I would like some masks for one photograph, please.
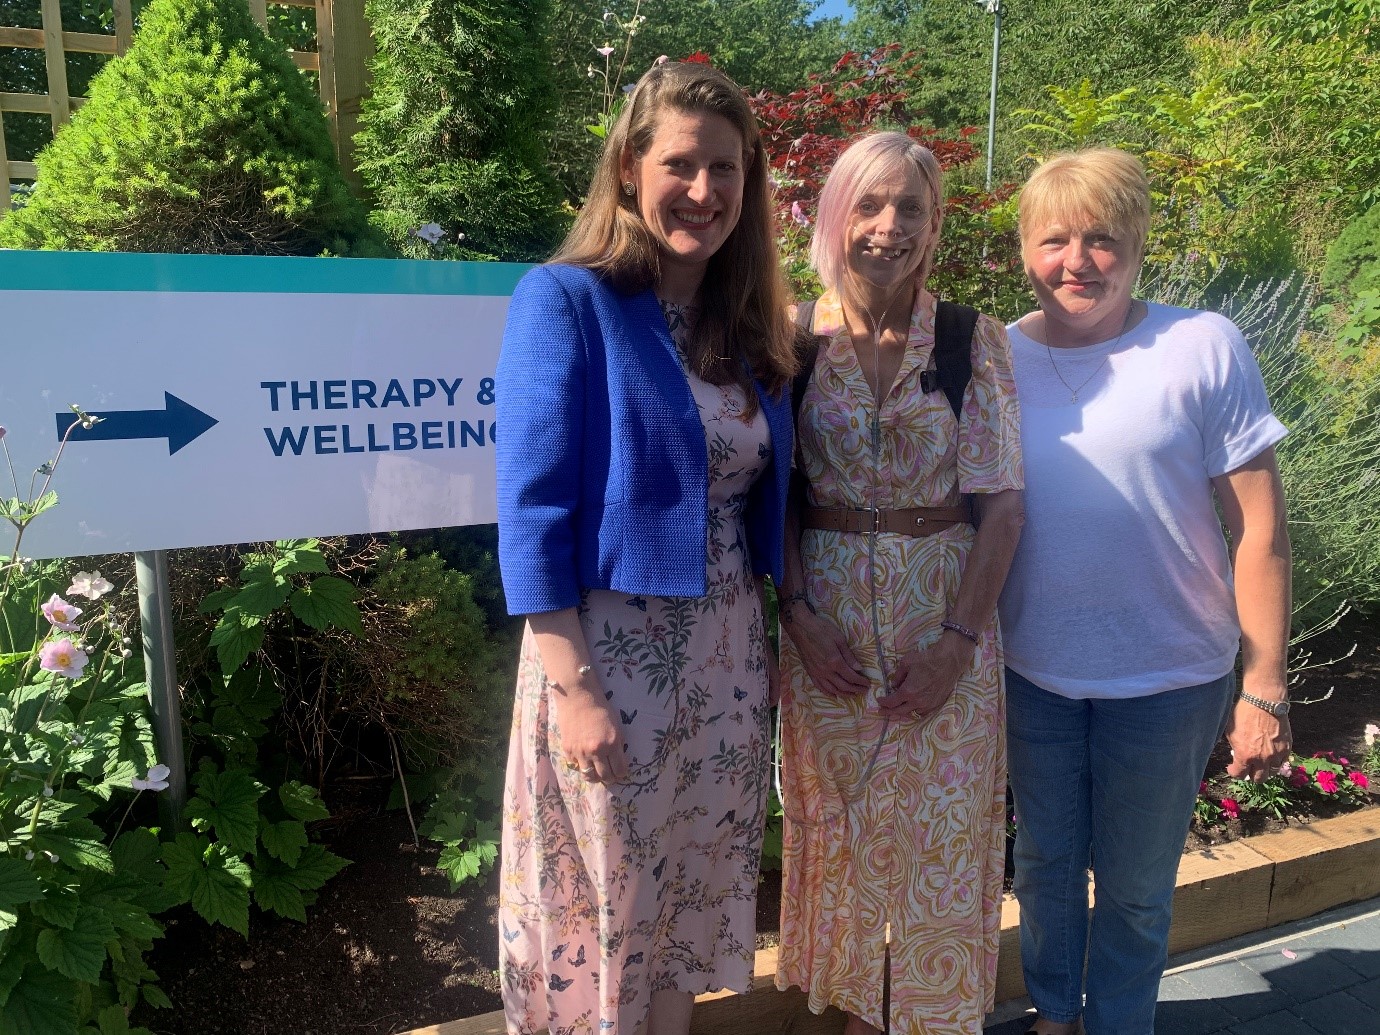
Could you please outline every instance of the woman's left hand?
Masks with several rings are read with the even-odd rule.
[[[963,674],[971,667],[975,645],[958,634],[946,630],[935,643],[923,649],[912,651],[902,657],[893,676],[895,690],[879,700],[878,709],[885,714],[904,718],[923,718],[939,710],[949,699]]]
[[[1232,751],[1232,761],[1226,769],[1229,776],[1260,782],[1276,774],[1281,766],[1289,759],[1292,748],[1292,735],[1288,716],[1276,717],[1245,701],[1238,699],[1228,720],[1226,736]]]

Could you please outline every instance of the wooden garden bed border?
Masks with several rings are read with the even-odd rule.
[[[1368,809],[1185,854],[1179,868],[1170,943],[1171,955],[1311,916],[1334,907],[1380,895],[1380,809]],[[843,1015],[831,1010],[821,1018],[810,1015],[800,990],[775,991],[777,949],[757,951],[752,995],[713,993],[697,997],[691,1035],[757,1035],[788,1031],[796,1035],[822,1035],[841,1031]],[[1025,995],[1020,969],[1017,903],[1008,896],[1003,905],[996,999],[1002,1002]],[[412,1030],[405,1035],[505,1035],[501,1011]]]

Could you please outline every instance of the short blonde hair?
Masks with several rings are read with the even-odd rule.
[[[810,251],[811,261],[826,289],[841,289],[846,272],[850,218],[859,200],[878,183],[895,171],[915,172],[926,186],[931,235],[917,273],[918,282],[923,286],[931,269],[943,222],[942,169],[931,151],[902,132],[888,131],[870,134],[855,141],[836,159],[819,197],[817,224]]]
[[[1022,191],[1019,202],[1019,228],[1023,246],[1029,236],[1046,227],[1056,224],[1072,230],[1084,230],[1096,227],[1110,231],[1116,236],[1126,232],[1134,240],[1138,253],[1143,253],[1149,229],[1150,209],[1149,181],[1139,159],[1125,151],[1110,147],[1098,147],[1052,155],[1033,172]]]

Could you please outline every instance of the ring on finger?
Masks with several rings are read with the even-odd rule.
[[[586,777],[592,777],[598,775],[596,767],[587,767],[580,770],[581,774]]]

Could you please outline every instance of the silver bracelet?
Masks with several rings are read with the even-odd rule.
[[[979,635],[975,632],[967,627],[957,622],[946,619],[940,623],[942,629],[952,631],[965,638],[975,645],[979,643]]]

